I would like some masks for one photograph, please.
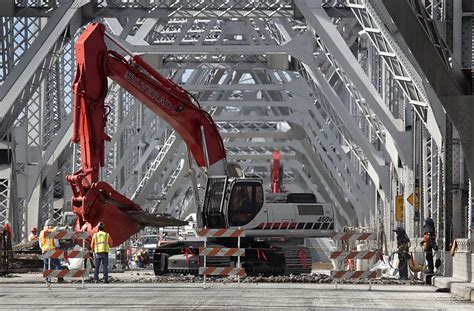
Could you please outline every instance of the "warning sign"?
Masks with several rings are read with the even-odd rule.
[[[404,217],[404,203],[403,196],[401,195],[397,195],[396,198],[396,206],[395,215],[396,221],[403,221]]]
[[[408,202],[417,209],[419,208],[419,187],[416,187],[415,192],[408,196],[407,199]]]
[[[415,221],[419,221],[419,187],[415,187],[415,192],[408,196],[407,199],[408,203],[410,203],[414,208],[414,215]]]

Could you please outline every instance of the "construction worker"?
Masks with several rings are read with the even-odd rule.
[[[105,225],[103,222],[99,222],[98,226],[98,230],[93,236],[92,240],[91,247],[95,255],[95,262],[94,281],[98,284],[98,280],[100,264],[102,263],[103,269],[103,277],[104,283],[108,283],[108,258],[110,247],[112,243],[112,239],[108,233],[104,231]]]
[[[399,274],[400,280],[408,280],[408,261],[410,257],[409,253],[410,241],[405,231],[402,227],[398,227],[396,230],[392,230],[396,233],[397,244],[398,250],[397,250],[399,261]]]
[[[55,250],[59,247],[59,240],[55,239],[48,239],[44,236],[46,232],[52,232],[56,231],[54,220],[48,219],[45,223],[44,227],[39,236],[39,245],[41,249],[44,256],[48,251]],[[51,258],[43,257],[43,270],[45,271],[51,268],[54,270],[60,270],[60,263],[59,258]],[[65,280],[62,278],[58,278],[58,282],[62,282]],[[50,283],[50,279],[46,278],[46,283]]]
[[[144,267],[144,257],[142,253],[143,250],[137,250],[133,257],[136,264],[136,267],[139,268],[139,269]]]
[[[7,250],[7,252],[2,252],[0,251],[0,266],[6,267],[8,266],[8,262],[13,259],[13,252],[8,252],[9,251],[8,250],[12,250],[12,236],[13,236],[11,227],[10,226],[8,221],[6,221],[3,226],[0,226],[0,250],[6,250]]]
[[[130,264],[132,260],[132,252],[130,247],[126,247],[126,269],[129,270],[130,270]]]
[[[31,232],[28,237],[28,241],[34,241],[38,240],[37,229],[38,228],[34,227],[31,230]]]
[[[13,231],[11,227],[9,222],[7,221],[6,221],[3,226],[4,233],[5,231],[6,233],[6,234],[11,241],[13,237]]]
[[[420,244],[423,249],[427,263],[427,269],[428,267],[427,273],[432,274],[434,273],[433,250],[436,251],[439,249],[436,243],[435,234],[434,221],[430,218],[426,218],[423,228],[424,237]]]

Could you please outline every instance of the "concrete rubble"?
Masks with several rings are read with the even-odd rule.
[[[109,277],[109,282],[114,283],[203,283],[203,277],[194,275],[170,274],[160,276],[155,276],[152,272],[144,271],[142,272],[129,272],[125,274],[117,273]],[[306,283],[323,284],[334,283],[334,280],[329,275],[322,273],[313,273],[311,274],[276,276],[250,276],[241,278],[241,283]],[[416,285],[423,283],[417,280],[402,281],[395,279],[380,278],[371,280],[371,284],[394,285]],[[214,283],[238,283],[237,277],[207,277],[205,282]],[[369,280],[339,280],[338,283],[343,284],[369,284]],[[93,282],[92,276],[85,282]]]

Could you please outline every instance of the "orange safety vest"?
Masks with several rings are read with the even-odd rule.
[[[110,249],[109,240],[109,234],[103,231],[99,231],[94,234],[93,238],[94,246],[94,253],[102,253],[106,252],[108,253]]]
[[[55,250],[55,246],[54,239],[46,239],[44,236],[46,231],[48,232],[52,232],[56,230],[54,229],[48,229],[50,228],[42,230],[40,234],[41,248],[43,252],[46,252],[50,250]]]

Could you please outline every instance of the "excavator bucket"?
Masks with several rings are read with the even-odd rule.
[[[164,215],[156,215],[149,213],[145,211],[129,211],[127,213],[128,217],[136,222],[142,226],[157,227],[179,226],[183,226],[188,224],[188,222],[177,219],[170,216]]]
[[[171,217],[151,214],[145,211],[125,211],[115,205],[108,203],[95,206],[93,216],[89,215],[88,222],[81,221],[79,217],[76,224],[76,230],[78,231],[87,230],[92,236],[97,230],[97,226],[99,222],[104,222],[105,226],[105,231],[109,233],[113,241],[111,246],[114,247],[120,245],[131,236],[136,233],[145,226],[152,227],[179,226],[187,225],[189,223]]]
[[[73,192],[77,193],[73,202],[73,211],[78,217],[75,230],[80,231],[86,230],[93,235],[97,230],[97,224],[102,221],[105,225],[105,231],[109,233],[112,239],[112,247],[120,245],[143,227],[148,226],[157,227],[186,225],[188,223],[171,217],[154,215],[142,210],[141,207],[115,190],[112,186],[104,182],[95,182],[87,191],[77,179],[69,176],[68,180],[72,186]],[[79,193],[85,193],[81,197]],[[80,178],[79,180],[85,180]]]
[[[113,242],[111,246],[114,247],[121,244],[134,234],[140,230],[140,225],[128,217],[126,213],[122,211],[115,205],[108,203],[102,204],[104,203],[95,204],[92,212],[87,216],[87,222],[83,221],[79,216],[76,225],[76,230],[87,230],[92,236],[98,230],[97,226],[99,222],[103,222],[105,225],[105,231],[110,234]]]

